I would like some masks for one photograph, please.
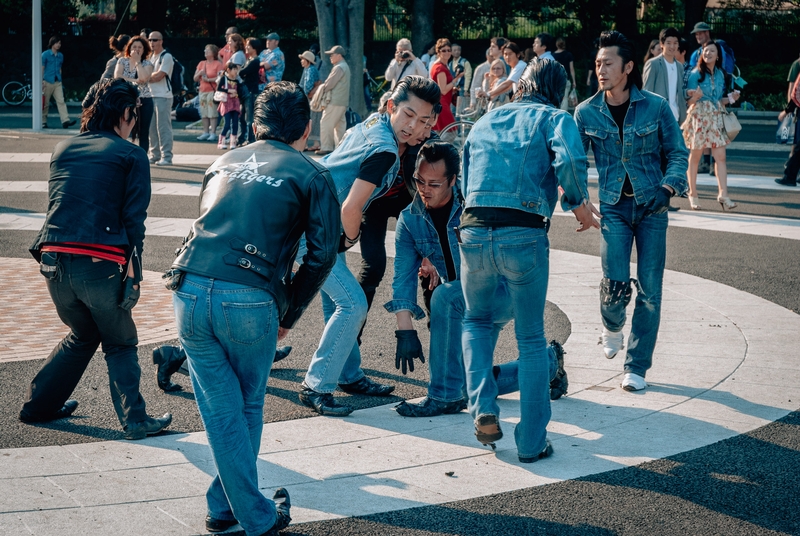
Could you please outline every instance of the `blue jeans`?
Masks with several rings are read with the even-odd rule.
[[[465,398],[465,372],[462,349],[462,336],[465,307],[464,297],[460,280],[436,286],[431,299],[429,364],[430,380],[428,391],[428,397],[441,402],[453,402]],[[496,345],[497,339],[501,330],[513,317],[510,297],[504,284],[497,288],[494,300],[495,308],[493,313],[492,348]],[[518,362],[513,361],[499,366],[499,374],[497,378],[498,395],[518,391]]]
[[[278,312],[272,295],[264,290],[187,273],[181,287],[172,294],[180,342],[186,353],[196,400],[212,452],[217,473],[206,494],[209,516],[222,520],[238,520],[247,534],[261,534],[273,526],[277,518],[275,504],[260,492],[258,484],[257,461],[263,424],[264,396],[277,342]]]
[[[624,367],[625,372],[631,372],[644,377],[651,364],[659,328],[663,277],[666,253],[666,234],[668,223],[668,213],[645,215],[642,206],[637,205],[634,198],[622,196],[619,202],[613,205],[601,202],[601,259],[604,276],[610,280],[627,282],[630,278],[630,259],[634,240],[636,245],[638,287]],[[619,332],[626,323],[626,311],[624,302],[619,301],[610,305],[603,305],[601,300],[601,313],[604,326],[612,332]]]
[[[341,253],[329,276],[321,288],[322,304],[325,326],[319,345],[313,356],[304,380],[305,385],[317,392],[326,393],[334,392],[338,383],[353,383],[366,376],[361,369],[361,358],[357,337],[366,318],[368,309],[365,295],[355,277],[347,266],[345,253]],[[305,252],[305,241],[303,239],[297,258],[300,263]]]
[[[461,230],[461,274],[466,306],[462,341],[471,414],[475,420],[484,413],[499,416],[499,408],[495,400],[499,392],[492,371],[494,345],[495,299],[497,288],[503,284],[507,287],[514,313],[516,337],[520,354],[518,376],[520,395],[520,421],[514,430],[519,457],[537,456],[545,448],[546,428],[551,416],[549,392],[550,367],[544,330],[544,312],[549,273],[549,241],[545,229],[517,227],[490,228],[468,227]]]

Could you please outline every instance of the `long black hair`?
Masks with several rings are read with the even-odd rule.
[[[94,132],[98,131],[115,132],[115,129],[125,117],[125,110],[130,110],[129,118],[135,118],[136,122],[131,133],[131,138],[135,140],[138,136],[139,123],[138,119],[139,93],[135,85],[123,79],[103,79],[90,88],[90,93],[84,101],[87,105],[82,112],[80,132]]]
[[[566,89],[567,77],[565,69],[558,61],[547,59],[534,58],[528,64],[520,78],[517,92],[514,97],[514,101],[531,102],[537,101],[558,108],[563,98]]]

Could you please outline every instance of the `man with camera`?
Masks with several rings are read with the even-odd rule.
[[[405,37],[397,41],[394,59],[390,63],[385,72],[385,79],[391,83],[390,89],[393,90],[396,85],[404,78],[411,75],[416,75],[428,78],[428,71],[422,61],[413,55],[411,41]]]

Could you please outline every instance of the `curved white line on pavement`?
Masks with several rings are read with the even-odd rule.
[[[499,400],[504,434],[495,453],[475,441],[468,413],[424,419],[401,418],[388,405],[356,412],[344,419],[321,417],[265,424],[259,458],[260,485],[268,495],[278,486],[286,486],[292,494],[294,522],[301,522],[367,514],[453,501],[550,483],[620,468],[690,450],[749,431],[781,417],[799,406],[800,371],[793,356],[799,342],[800,316],[751,294],[693,276],[671,271],[665,273],[662,324],[647,391],[629,394],[619,388],[623,359],[605,360],[598,344],[601,328],[597,293],[601,274],[598,257],[552,250],[549,299],[571,319],[572,334],[566,343],[570,395],[552,404],[553,416],[547,431],[555,449],[554,457],[530,465],[518,463],[513,437],[514,423],[518,421],[518,404],[512,395]],[[57,526],[68,536],[133,526],[161,526],[170,519],[171,534],[201,533],[206,510],[204,493],[214,471],[204,432],[150,438],[136,442],[108,442],[0,451],[1,524],[6,527]]]

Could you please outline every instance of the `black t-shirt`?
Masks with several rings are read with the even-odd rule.
[[[567,73],[568,79],[571,77],[569,65],[575,60],[573,56],[570,52],[566,51],[556,52],[552,53],[553,57],[564,67]]]
[[[386,152],[379,152],[367,157],[360,166],[358,178],[368,182],[378,187],[382,186],[384,176],[389,172],[397,157],[396,153]]]
[[[454,261],[449,243],[448,225],[453,205],[453,196],[446,205],[436,209],[428,209],[428,213],[430,214],[434,227],[438,234],[440,243],[444,256],[447,273],[447,281],[453,281],[457,279]]]
[[[606,103],[611,114],[619,130],[619,137],[622,143],[624,143],[623,132],[624,121],[630,104],[630,99],[624,103],[616,106]],[[622,193],[628,196],[633,196],[633,188],[628,174],[626,172]]]
[[[525,211],[509,208],[485,207],[473,207],[465,210],[461,219],[461,226],[466,227],[517,227],[544,228],[546,220],[543,216]]]

